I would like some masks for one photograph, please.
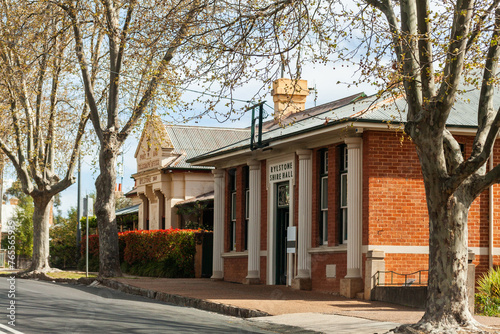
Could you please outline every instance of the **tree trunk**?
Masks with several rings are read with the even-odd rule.
[[[468,236],[467,222],[470,203],[464,203],[465,201],[458,196],[453,195],[445,203],[428,198],[428,205],[430,222],[429,269],[428,295],[425,313],[418,325],[431,326],[434,331],[442,333],[446,330],[455,332],[457,328],[475,328],[478,324],[473,318],[468,308],[467,288]]]
[[[119,261],[118,232],[116,223],[115,208],[115,196],[116,174],[115,164],[116,160],[116,154],[109,142],[102,142],[99,158],[100,168],[100,174],[96,181],[96,201],[95,205],[99,234],[99,277],[113,277],[122,276]]]
[[[33,222],[33,248],[32,263],[27,272],[45,272],[50,271],[49,258],[49,238],[50,218],[50,214],[53,201],[53,197],[48,195],[37,196],[33,196],[34,205]]]
[[[468,215],[473,199],[468,193],[467,180],[456,189],[448,189],[445,184],[446,176],[442,176],[447,168],[444,154],[443,139],[440,129],[433,129],[425,124],[420,124],[416,131],[411,127],[407,128],[411,134],[416,145],[424,180],[429,221],[429,267],[427,301],[424,316],[417,324],[401,326],[396,332],[414,333],[415,329],[421,333],[455,333],[465,330],[472,332],[480,331],[481,325],[472,316],[468,308],[467,285],[468,251]]]

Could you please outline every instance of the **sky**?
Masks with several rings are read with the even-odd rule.
[[[375,93],[375,89],[371,86],[362,84],[357,87],[348,87],[344,84],[337,84],[338,81],[347,82],[353,82],[356,78],[353,74],[353,69],[345,67],[338,67],[332,70],[332,66],[314,65],[307,65],[303,68],[302,75],[302,79],[308,80],[308,88],[316,87],[316,103],[314,94],[310,94],[307,99],[306,108],[312,107],[332,101],[357,93],[363,92],[370,95]],[[136,161],[134,157],[135,151],[137,147],[139,134],[131,134],[124,144],[123,151],[123,182],[119,176],[116,183],[122,183],[122,189],[125,193],[133,189],[134,185],[134,179],[130,176],[136,172]],[[97,162],[97,151],[93,154],[90,154],[82,159],[81,168],[81,194],[82,198],[88,194],[95,193],[95,180],[98,175]],[[188,125],[219,127],[244,128],[250,126],[251,111],[238,120],[222,123],[209,118],[205,118],[188,123]],[[67,216],[67,212],[72,207],[76,208],[77,202],[78,182],[77,182],[61,193],[61,206],[58,208],[63,216]],[[258,85],[254,84],[243,88],[241,95],[235,94],[236,97],[240,96],[245,97],[254,89],[258,89]],[[10,183],[15,177],[12,172],[5,175],[5,184],[4,189],[7,189]],[[272,98],[269,92],[266,98],[267,104],[273,106]],[[120,156],[117,160],[121,163],[122,159]],[[92,128],[89,124],[87,128]]]

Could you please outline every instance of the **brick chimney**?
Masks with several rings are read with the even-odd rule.
[[[276,123],[280,122],[291,115],[304,110],[306,99],[309,93],[306,80],[295,80],[282,78],[274,81],[273,84],[273,89],[271,93],[274,103],[274,118]]]

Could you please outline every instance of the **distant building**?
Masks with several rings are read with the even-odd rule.
[[[1,227],[1,232],[7,232],[8,230],[8,226],[7,222],[11,220],[14,216],[15,212],[15,210],[18,206],[18,204],[19,200],[15,197],[11,197],[8,201],[3,200],[2,203],[2,208],[1,223],[0,221]]]
[[[139,205],[138,214],[138,228],[149,230],[181,227],[181,222],[177,214],[176,204],[213,191],[214,182],[211,167],[195,167],[185,161],[190,158],[225,146],[229,144],[249,137],[250,133],[248,129],[215,128],[194,126],[170,125],[165,125],[158,116],[152,116],[146,123],[135,153],[137,164],[137,173],[132,175],[135,181],[135,187],[125,195],[132,200],[134,205]]]

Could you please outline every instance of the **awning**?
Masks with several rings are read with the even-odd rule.
[[[206,201],[209,201],[214,199],[214,191],[212,191],[210,192],[196,196],[197,197],[192,198],[176,203],[175,206],[183,205],[191,203]]]
[[[118,210],[115,211],[115,215],[117,216],[121,216],[139,212],[139,208],[140,204],[139,204],[132,206]]]

